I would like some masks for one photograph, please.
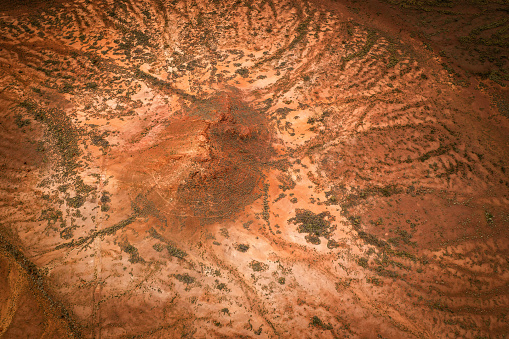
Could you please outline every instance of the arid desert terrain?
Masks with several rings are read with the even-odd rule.
[[[508,0],[280,0],[2,0],[0,8],[0,338],[509,338],[509,4]]]

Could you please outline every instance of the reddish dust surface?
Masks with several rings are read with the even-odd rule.
[[[173,1],[131,0],[110,2],[76,0],[63,2],[7,2],[0,7],[0,335],[6,338],[207,338],[211,337],[268,338],[507,338],[509,298],[509,122],[507,118],[507,56],[505,6],[497,0],[485,5],[472,1],[464,6],[442,1]]]

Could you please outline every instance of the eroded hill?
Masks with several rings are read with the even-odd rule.
[[[353,2],[272,1],[88,1],[4,3],[0,9],[1,136],[0,141],[0,234],[1,272],[0,334],[5,336],[109,338],[230,337],[382,337],[386,338],[505,337],[508,331],[509,124],[506,115],[507,22],[495,15],[472,14],[477,19],[463,46],[481,45],[465,63],[453,61],[461,54],[462,46],[439,51],[449,43],[435,25],[410,31],[415,22],[450,15],[441,25],[454,27],[456,2],[416,1]],[[506,3],[490,2],[488,14],[504,11]],[[484,62],[480,58],[494,48],[503,55]],[[404,11],[421,11],[422,18]]]

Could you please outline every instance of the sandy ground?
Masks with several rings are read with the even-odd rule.
[[[499,62],[491,60],[481,65],[477,55],[455,62],[462,51],[427,26],[417,25],[442,13],[405,6],[406,2],[306,1],[128,1],[102,2],[94,0],[0,7],[0,153],[0,291],[0,336],[7,338],[121,338],[224,337],[261,338],[506,338],[508,331],[509,122],[506,114],[507,92]],[[478,16],[473,4],[468,13],[476,15],[470,42],[505,25],[499,18]]]

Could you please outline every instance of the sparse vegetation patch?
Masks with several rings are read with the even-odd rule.
[[[306,233],[308,234],[306,238],[307,241],[313,244],[320,244],[320,237],[329,238],[336,227],[330,223],[335,220],[333,216],[328,212],[323,212],[316,214],[308,210],[300,209],[296,209],[296,216],[288,220],[288,222],[298,225],[297,229],[299,233]]]

